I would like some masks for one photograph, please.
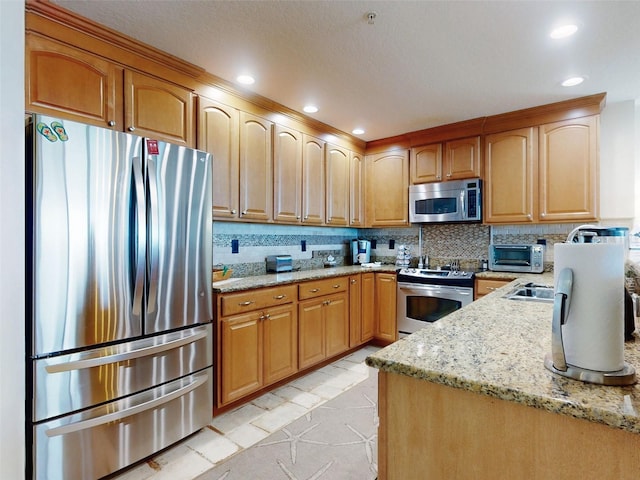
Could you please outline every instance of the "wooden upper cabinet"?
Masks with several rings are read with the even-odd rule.
[[[488,223],[522,223],[533,222],[537,215],[537,137],[538,131],[536,127],[531,127],[485,136],[484,177],[484,220]]]
[[[480,164],[480,135],[472,137],[449,141],[445,142],[445,164],[443,170],[443,174],[446,180],[452,180],[479,177],[481,169]]]
[[[349,225],[355,227],[360,226],[364,226],[365,222],[364,215],[364,156],[356,152],[351,152],[350,167],[350,184],[349,191],[350,199],[349,212],[350,216]]]
[[[411,148],[410,173],[411,184],[415,184],[480,177],[480,136],[452,140],[444,143],[435,143]]]
[[[123,130],[123,68],[101,58],[34,34],[27,33],[25,52],[25,107],[27,111],[63,117],[75,121],[107,128]]]
[[[411,155],[410,163],[411,175],[411,183],[416,184],[440,181],[442,180],[442,143],[437,143],[411,148]]]
[[[540,220],[551,222],[561,221],[578,222],[597,220],[599,203],[598,179],[599,155],[598,149],[599,115],[546,124],[539,127],[539,144]]]
[[[199,103],[198,116],[199,122],[197,147],[212,154],[213,170],[213,217],[221,219],[234,219],[238,217],[239,205],[239,141],[238,130],[239,114],[237,110],[204,97],[199,97]]]
[[[302,210],[303,216],[301,221],[305,224],[323,224],[325,217],[325,170],[324,166],[325,158],[324,154],[325,146],[325,142],[309,135],[303,134],[303,182],[302,193],[303,197],[302,206]]]
[[[276,222],[297,223],[301,222],[302,196],[302,152],[303,140],[300,132],[277,125],[275,125],[274,138],[274,156],[273,160],[274,166],[274,206],[273,217]]]
[[[159,79],[135,72],[125,70],[125,130],[140,135],[165,140],[171,143],[185,145],[191,147],[195,147],[193,95],[191,91]]]
[[[487,135],[485,139],[485,170],[484,175],[485,223],[495,223],[585,222],[597,220],[599,200],[598,189],[598,116],[591,116]]]
[[[367,155],[365,160],[366,174],[365,172],[366,191],[365,196],[367,225],[372,227],[383,226],[404,226],[408,225],[409,152],[404,150],[396,150],[388,152]]]
[[[273,206],[273,176],[272,153],[272,133],[273,123],[251,114],[244,112],[240,112],[240,219],[245,220],[254,220],[266,222],[271,221]]]
[[[333,226],[347,226],[349,223],[349,207],[350,197],[349,192],[350,184],[349,180],[350,162],[350,151],[334,145],[328,144],[326,147],[326,176],[327,180],[326,191],[326,224]]]

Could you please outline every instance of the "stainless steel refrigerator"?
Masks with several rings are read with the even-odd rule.
[[[211,421],[213,401],[212,304],[212,228],[211,157],[207,153],[136,136],[35,114],[27,121],[27,195],[28,229],[27,307],[28,405],[32,412],[27,430],[29,459],[28,474],[37,479],[97,479],[132,464],[193,433]]]

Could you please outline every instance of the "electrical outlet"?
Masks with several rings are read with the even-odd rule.
[[[306,242],[306,240],[301,240],[301,251],[305,252],[307,248],[305,247],[307,247]]]
[[[391,249],[391,250],[395,249],[395,241],[394,239],[390,239],[389,242],[389,249]]]
[[[236,254],[239,253],[239,240],[235,239],[234,238],[231,242],[231,252],[232,254]]]
[[[373,239],[372,241],[371,239],[371,249],[376,249],[377,247],[377,240]]]

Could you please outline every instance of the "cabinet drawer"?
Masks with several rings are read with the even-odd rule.
[[[345,276],[346,277],[340,277],[328,279],[302,283],[298,285],[298,296],[299,300],[303,300],[339,292],[343,292],[347,290],[349,277]]]
[[[476,279],[476,296],[484,295],[488,294],[505,285],[512,280],[498,280],[480,279]]]
[[[227,316],[282,304],[290,303],[295,301],[296,289],[295,285],[287,286],[252,290],[234,294],[227,294],[222,297],[221,304],[222,316]]]

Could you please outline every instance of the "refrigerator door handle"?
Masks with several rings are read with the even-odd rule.
[[[146,356],[156,355],[156,354],[175,349],[188,344],[193,343],[207,336],[207,330],[204,329],[192,335],[164,343],[141,348],[126,352],[96,358],[92,358],[49,365],[44,368],[49,373],[59,373],[67,371],[72,371],[106,365],[118,362],[130,360]]]
[[[147,167],[149,187],[149,196],[148,200],[150,208],[150,217],[149,221],[150,225],[149,244],[150,242],[149,262],[150,266],[147,305],[147,313],[154,313],[157,309],[157,300],[159,277],[159,198],[156,163],[155,159],[149,157],[147,161]]]
[[[147,240],[146,223],[145,189],[142,168],[142,161],[141,157],[133,157],[133,171],[136,202],[136,226],[137,234],[135,240],[136,255],[135,262],[135,272],[133,302],[132,311],[134,315],[142,315],[142,301],[144,290],[145,263],[146,257],[145,253]]]
[[[64,435],[91,428],[111,422],[122,420],[124,418],[144,412],[155,408],[170,401],[185,395],[206,383],[208,379],[208,375],[204,374],[195,379],[192,383],[188,385],[156,399],[140,404],[130,408],[94,418],[50,429],[45,432],[48,437]]]

